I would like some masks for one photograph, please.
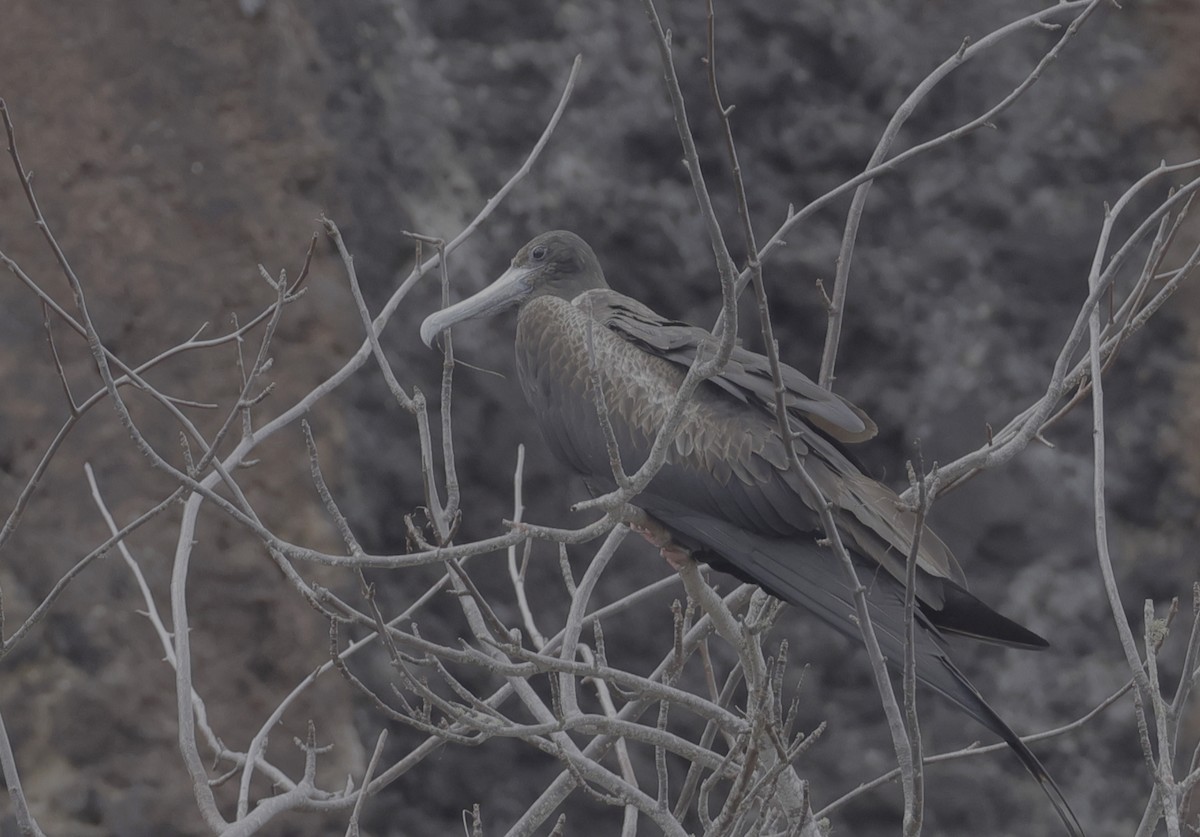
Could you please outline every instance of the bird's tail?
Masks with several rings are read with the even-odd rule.
[[[1017,734],[989,705],[965,676],[949,658],[942,656],[941,661],[959,688],[953,694],[936,685],[936,689],[997,735],[1006,743],[1029,773],[1039,784],[1072,837],[1084,837],[1085,832],[1061,791],[1042,763]]]

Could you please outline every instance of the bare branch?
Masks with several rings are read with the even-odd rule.
[[[0,772],[3,776],[12,804],[17,826],[22,835],[32,835],[32,837],[44,837],[44,833],[31,813],[25,798],[10,741],[2,716],[0,714]],[[0,100],[0,107],[3,107],[3,100]]]

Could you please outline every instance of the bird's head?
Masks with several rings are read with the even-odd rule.
[[[427,317],[421,325],[421,338],[428,347],[437,335],[453,325],[466,320],[483,317],[540,296],[550,295],[570,300],[587,290],[607,287],[598,259],[589,245],[575,233],[557,230],[544,233],[536,237],[519,250],[508,269],[491,284],[472,296]]]

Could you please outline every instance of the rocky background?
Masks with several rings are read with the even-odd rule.
[[[575,98],[537,169],[451,261],[456,295],[496,276],[519,245],[547,227],[572,228],[592,242],[616,287],[677,318],[710,324],[717,306],[711,255],[683,167],[652,37],[639,3],[456,0],[58,3],[10,0],[0,13],[0,80],[47,218],[82,279],[107,345],[130,362],[147,359],[208,323],[216,334],[270,301],[255,265],[296,273],[321,211],[339,222],[376,308],[410,269],[413,249],[400,230],[451,237],[511,175],[545,125],[576,53],[585,59]],[[1161,159],[1178,162],[1200,151],[1200,8],[1194,0],[1162,0],[1102,8],[1029,94],[987,129],[922,158],[873,187],[855,257],[837,388],[871,413],[883,430],[863,455],[876,474],[898,484],[915,438],[929,460],[947,461],[973,448],[1041,392],[1084,292],[1103,207]],[[203,835],[176,742],[174,683],[129,572],[115,554],[91,566],[0,667],[0,701],[33,809],[48,834]],[[793,2],[718,3],[720,67],[759,233],[862,168],[894,107],[960,43],[1039,7],[1014,0]],[[1090,416],[1081,408],[1039,446],[938,501],[932,522],[958,555],[980,596],[1053,640],[1045,654],[964,647],[961,666],[1019,731],[1048,728],[1076,718],[1128,679],[1096,570],[1090,507]],[[1138,627],[1144,598],[1189,600],[1196,559],[1200,458],[1193,440],[1200,400],[1198,294],[1189,288],[1126,349],[1108,377],[1112,548],[1131,621]],[[250,540],[211,511],[200,531],[190,588],[198,684],[222,739],[241,750],[273,706],[327,654],[327,624],[294,595]],[[168,493],[103,403],[68,439],[0,562],[6,634],[105,533],[80,470],[89,460],[118,519],[125,522]],[[460,357],[503,378],[460,367],[455,408],[467,538],[493,534],[509,510],[516,444],[526,442],[528,519],[569,523],[565,505],[582,493],[543,452],[512,379],[510,319],[457,330]],[[402,550],[403,515],[421,502],[413,427],[371,369],[325,399],[312,416],[328,477],[368,549]],[[863,654],[798,613],[775,629],[806,668],[800,726],[831,725],[800,766],[818,807],[889,767],[893,758]],[[461,810],[480,802],[488,835],[502,833],[556,769],[519,744],[443,753],[366,806],[371,835],[461,834]],[[0,286],[0,501],[6,514],[67,412],[33,296],[7,274]],[[1128,698],[1078,732],[1037,747],[1092,835],[1132,834],[1149,789]],[[1058,834],[1060,824],[1013,759],[997,755],[928,770],[927,834]],[[307,294],[283,320],[268,416],[332,373],[359,344],[361,331],[337,261],[322,241]],[[815,372],[824,328],[815,279],[831,280],[847,201],[798,228],[767,270],[786,360]],[[292,739],[316,718],[330,786],[360,773],[383,719],[335,678],[325,678],[272,735],[272,757],[294,768]],[[914,115],[901,140],[912,145],[974,116],[1017,85],[1057,34],[1032,31],[956,72]],[[242,480],[265,521],[294,541],[334,549],[338,540],[314,495],[299,431],[280,433]],[[704,3],[662,2],[705,164],[727,230],[737,231],[718,128],[704,87]],[[66,305],[70,295],[31,219],[8,161],[0,161],[0,247]],[[435,393],[440,360],[420,346],[415,328],[439,297],[432,281],[412,294],[384,337],[402,381]],[[232,348],[171,360],[152,379],[171,394],[226,403],[239,386]],[[657,658],[669,642],[669,596],[611,631],[610,647]],[[888,787],[845,809],[833,823],[841,834],[896,834],[900,792]],[[927,753],[970,743],[981,730],[934,699],[922,704]],[[165,603],[175,517],[131,539],[151,584]],[[649,549],[630,543],[605,583],[612,599],[668,571]],[[568,807],[568,834],[617,833],[617,813],[581,796]],[[98,385],[83,343],[54,328],[78,400]],[[346,818],[302,816],[274,821],[269,834],[342,834]],[[425,587],[433,571],[372,576],[398,604]],[[144,403],[138,417],[162,450],[178,444],[168,418]],[[1168,684],[1177,677],[1183,630],[1177,626],[1161,663]],[[353,594],[355,578],[307,567],[310,579]],[[4,796],[0,834],[17,833]],[[1196,715],[1187,719],[1186,753],[1200,731]],[[413,739],[394,728],[393,753]]]

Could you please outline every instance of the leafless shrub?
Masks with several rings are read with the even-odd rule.
[[[340,253],[368,337],[338,372],[289,407],[263,421],[275,329],[304,294],[312,248],[295,280],[261,271],[269,298],[258,316],[217,339],[191,338],[134,368],[111,351],[89,313],[87,279],[76,274],[44,219],[17,148],[8,110],[2,109],[12,164],[33,216],[73,293],[74,311],[65,310],[7,254],[0,259],[41,302],[69,414],[0,530],[0,547],[12,535],[63,440],[96,404],[108,400],[149,467],[168,475],[177,487],[169,496],[124,525],[114,519],[90,468],[85,476],[112,535],[79,560],[32,612],[3,638],[0,658],[14,650],[96,558],[117,549],[137,581],[166,658],[175,670],[180,749],[201,815],[214,834],[253,834],[284,811],[345,811],[348,834],[358,834],[360,813],[373,795],[446,749],[457,756],[496,739],[514,739],[559,761],[561,769],[507,833],[533,834],[572,792],[624,809],[624,834],[635,834],[643,817],[665,834],[821,834],[832,816],[857,795],[899,775],[905,798],[904,833],[921,832],[923,762],[976,756],[990,747],[924,757],[916,724],[911,660],[901,696],[896,697],[862,601],[859,613],[900,766],[814,813],[801,757],[824,729],[797,730],[792,699],[783,689],[787,645],[771,646],[767,633],[779,603],[746,586],[720,597],[694,565],[679,572],[686,595],[674,604],[672,642],[653,671],[639,673],[610,663],[603,625],[677,580],[672,577],[600,608],[592,604],[597,582],[629,530],[630,502],[661,465],[676,422],[666,422],[650,459],[619,479],[616,493],[578,504],[599,514],[594,523],[569,531],[524,521],[521,458],[513,478],[513,516],[500,536],[468,543],[455,542],[460,503],[450,412],[455,355],[446,338],[438,403],[442,443],[435,447],[426,397],[400,383],[377,341],[385,326],[416,328],[417,317],[394,318],[415,283],[436,270],[445,289],[453,253],[534,165],[568,102],[580,64],[577,60],[541,139],[518,172],[451,242],[413,234],[418,264],[377,314],[367,310],[348,248],[330,219],[323,226]],[[998,430],[981,448],[914,478],[908,499],[921,509],[977,471],[1004,464],[1073,407],[1090,399],[1094,411],[1096,556],[1133,681],[1099,707],[1079,707],[1079,720],[1031,738],[1073,733],[1129,689],[1136,695],[1136,724],[1154,786],[1139,833],[1150,834],[1161,819],[1172,837],[1184,833],[1186,804],[1200,776],[1196,757],[1176,776],[1181,715],[1200,676],[1200,591],[1196,592],[1181,680],[1172,694],[1159,682],[1157,656],[1175,607],[1164,620],[1148,600],[1140,632],[1127,623],[1109,557],[1105,515],[1103,370],[1194,270],[1200,249],[1166,267],[1200,179],[1176,181],[1200,165],[1194,160],[1149,171],[1098,220],[1100,229],[1087,294],[1039,399]],[[786,236],[834,198],[854,193],[828,309],[829,331],[819,377],[832,381],[854,244],[872,181],[985,125],[1026,92],[1102,1],[1074,0],[1049,6],[962,47],[926,78],[897,110],[863,173],[786,217],[763,245],[755,241],[728,110],[720,101],[714,26],[708,53],[712,97],[724,127],[729,169],[734,174],[747,264],[739,270],[717,224],[672,63],[671,40],[650,0],[645,0],[700,211],[709,226],[724,305],[713,330],[720,351],[693,366],[674,404],[676,418],[696,387],[722,365],[735,338],[736,308],[743,289],[751,286],[773,366],[779,365],[761,267]],[[423,471],[426,515],[409,521],[412,550],[392,556],[364,552],[322,477],[316,439],[304,425],[314,483],[346,546],[338,555],[285,541],[263,524],[238,484],[238,474],[270,436],[299,423],[312,406],[355,371],[373,363],[395,401],[414,418]],[[227,746],[204,705],[205,684],[193,681],[187,587],[201,509],[216,506],[264,546],[286,583],[330,621],[330,660],[280,699],[250,740]],[[267,735],[300,694],[319,677],[343,676],[379,714],[382,728],[365,771],[339,788],[318,787],[316,734],[297,744],[306,755],[302,773],[292,776],[270,759]],[[1037,28],[1056,28],[1062,36],[1012,93],[965,124],[895,155],[891,148],[906,119],[935,86],[964,63],[1006,39]],[[188,416],[197,403],[161,391],[147,381],[146,372],[173,355],[253,341],[258,347],[241,356],[242,389],[214,434],[204,434]],[[554,625],[530,606],[525,584],[530,542],[536,538],[566,545],[600,543],[585,574],[577,580],[563,559],[560,592],[566,616]],[[124,538],[139,527],[165,524],[164,510],[182,504],[169,603],[157,602]],[[441,579],[399,612],[385,612],[361,571],[372,566],[400,573],[423,564],[445,567]],[[103,387],[80,402],[70,390],[53,337],[63,327],[84,336]],[[443,590],[455,594],[472,636],[457,645],[428,639],[420,630],[428,603]],[[131,392],[171,413],[184,440],[180,452],[161,451],[146,438],[126,403]],[[472,563],[485,555],[507,560],[514,623],[472,581]],[[25,798],[8,735],[0,723],[0,764],[23,832],[41,834]],[[299,568],[319,562],[357,575],[362,593],[357,604],[307,580]],[[374,689],[355,673],[355,656],[370,646],[383,647],[394,671],[390,689]],[[385,721],[419,730],[425,741],[399,757],[384,757]],[[1129,213],[1134,196],[1164,195],[1125,241],[1112,241],[1114,224]],[[700,737],[685,737],[670,721],[682,712],[703,724]],[[690,692],[678,684],[685,666],[698,668],[708,689]],[[234,807],[219,806],[213,786],[227,781],[239,787]],[[709,649],[719,641],[736,651],[736,664],[720,667]],[[466,684],[481,670],[501,684],[488,693]],[[668,782],[670,760],[687,766],[686,780],[676,789]],[[475,807],[466,830],[484,834],[487,811]],[[252,777],[267,776],[274,791],[256,795]],[[827,532],[833,549],[846,556],[830,517]],[[651,781],[636,764],[654,764]]]

